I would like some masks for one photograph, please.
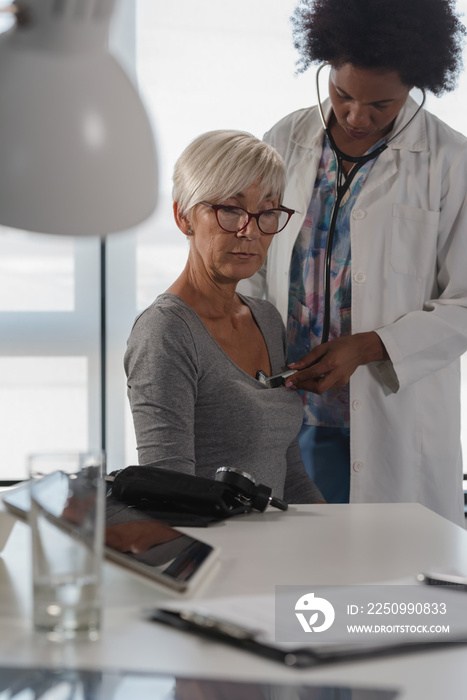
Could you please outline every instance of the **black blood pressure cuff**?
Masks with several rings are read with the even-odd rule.
[[[130,466],[122,470],[110,474],[108,480],[112,483],[108,493],[108,508],[115,501],[125,504],[174,526],[205,526],[238,514],[250,512],[252,508],[251,504],[241,502],[227,485],[221,482],[157,467],[150,465]]]

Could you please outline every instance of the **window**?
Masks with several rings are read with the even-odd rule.
[[[2,229],[0,238],[0,480],[19,479],[26,477],[26,456],[29,452],[45,450],[86,449],[88,445],[99,445],[101,425],[100,380],[100,241],[92,239],[74,239],[20,232]]]

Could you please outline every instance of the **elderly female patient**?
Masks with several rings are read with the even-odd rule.
[[[291,503],[323,502],[323,497],[307,474],[302,463],[297,438],[302,423],[302,405],[297,393],[284,387],[269,388],[255,378],[259,369],[268,375],[279,373],[285,366],[283,323],[275,307],[267,301],[242,296],[236,292],[237,283],[261,268],[273,236],[285,227],[293,212],[281,205],[285,176],[283,161],[274,149],[249,134],[235,131],[214,131],[202,135],[189,145],[176,163],[173,189],[175,222],[190,243],[187,263],[180,277],[137,318],[131,333],[125,358],[129,398],[133,415],[140,464],[149,464],[211,478],[220,466],[241,469],[272,488],[274,495]]]

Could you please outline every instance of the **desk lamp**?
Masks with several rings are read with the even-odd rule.
[[[149,216],[155,207],[157,195],[157,179],[154,140],[148,118],[137,91],[118,62],[108,51],[108,33],[115,0],[17,0],[10,7],[16,14],[16,25],[0,36],[0,224],[29,231],[77,236],[106,234],[132,227]]]

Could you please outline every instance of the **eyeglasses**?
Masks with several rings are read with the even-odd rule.
[[[213,209],[215,213],[218,224],[225,231],[231,233],[237,233],[245,229],[252,218],[256,219],[257,225],[261,233],[267,235],[273,235],[283,230],[289,221],[295,210],[284,207],[275,208],[256,213],[251,213],[239,207],[224,205],[215,205],[204,201],[200,203]]]

